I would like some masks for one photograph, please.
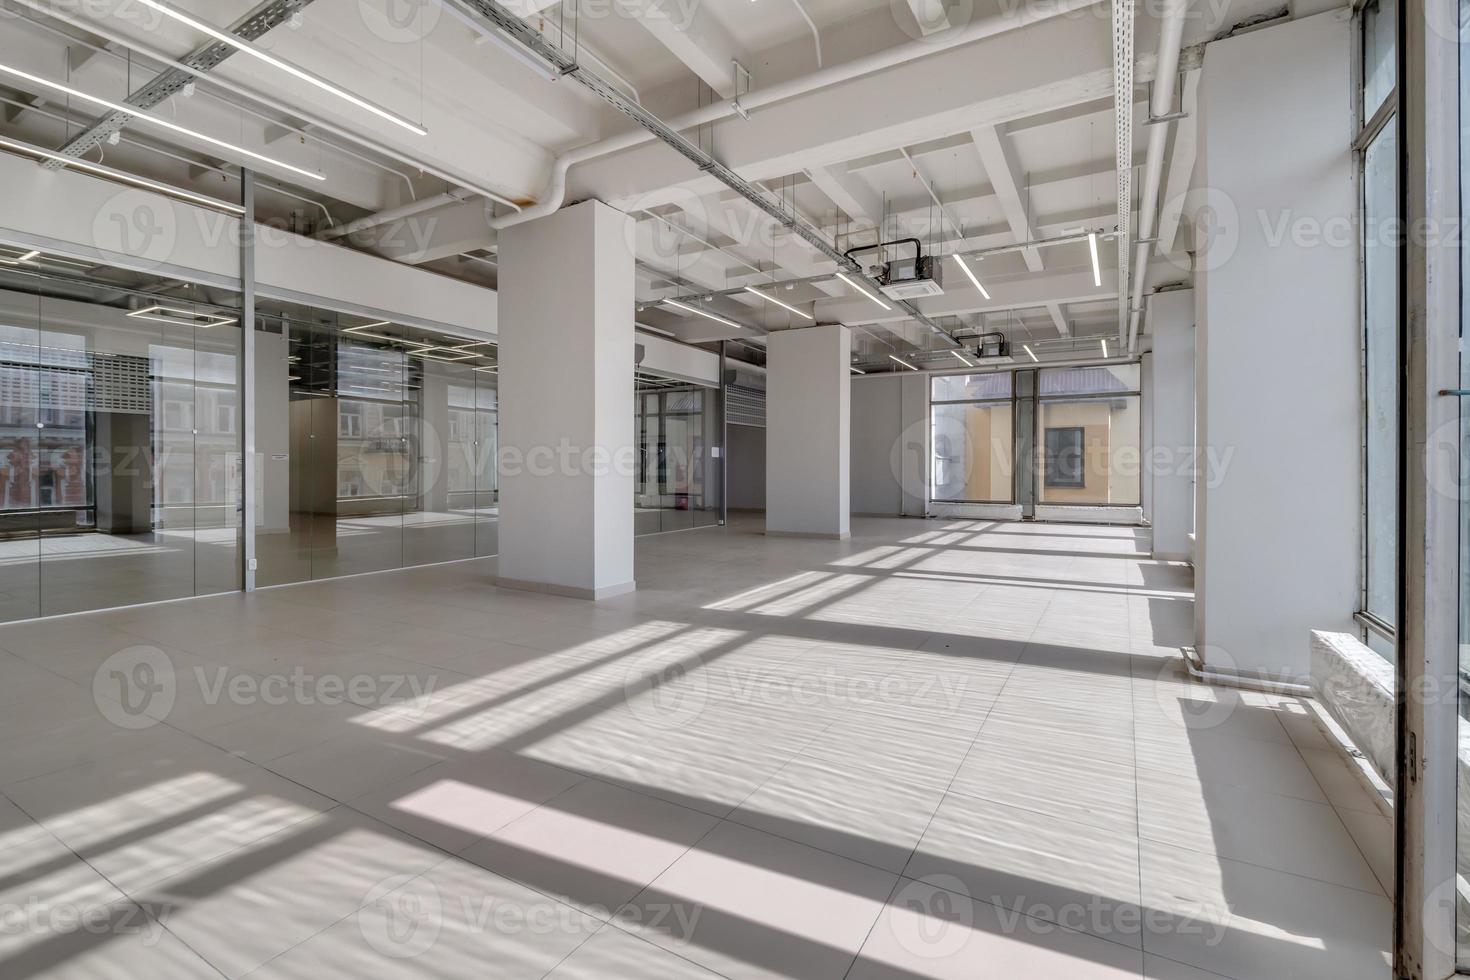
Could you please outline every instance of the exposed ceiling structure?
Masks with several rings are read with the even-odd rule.
[[[29,153],[43,166],[79,165],[115,179],[129,175],[227,204],[238,199],[240,166],[257,171],[260,216],[293,230],[485,285],[496,284],[498,228],[594,196],[636,218],[639,322],[695,344],[734,338],[757,350],[767,332],[827,321],[853,326],[858,364],[958,364],[950,349],[999,333],[1015,358],[1040,360],[1148,346],[1147,295],[1190,277],[1188,210],[1178,207],[1193,179],[1195,103],[1201,43],[1272,9],[1265,0],[1051,1],[1026,7],[1000,0],[937,4],[916,0],[505,0],[112,0],[56,7],[45,0],[0,0],[0,150]],[[943,294],[902,303],[880,297],[862,272],[895,248],[842,260],[846,250],[911,237],[943,267]],[[627,109],[664,124],[698,153],[676,151]],[[516,19],[507,31],[494,18],[506,10]]]

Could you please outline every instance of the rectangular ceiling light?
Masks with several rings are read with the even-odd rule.
[[[885,310],[891,309],[890,305],[860,285],[841,271],[837,271],[835,276],[851,288],[875,303]]]
[[[749,285],[743,289],[794,314],[807,320],[814,320],[814,317],[792,306]]]
[[[957,350],[951,349],[950,353],[963,363],[966,367],[972,367],[975,365],[967,359]]]
[[[1094,279],[1094,285],[1099,288],[1102,284],[1098,248],[1098,241],[1096,232],[1090,232],[1088,238],[1092,268]]]
[[[1109,350],[1106,338],[1100,338],[1101,342],[1102,355],[1105,358],[1109,357]]]
[[[665,298],[661,303],[697,315],[736,329],[745,329],[743,326],[727,318],[679,301]]]
[[[205,329],[217,326],[237,323],[236,319],[215,314],[197,313],[191,310],[155,304],[141,309],[128,312],[124,315],[131,318],[143,319]]]
[[[892,360],[908,369],[917,371],[919,369],[914,365],[901,359],[894,355],[889,354],[888,357]]]
[[[952,253],[955,260],[965,274],[984,299],[989,300],[991,297],[964,259],[959,253]]]
[[[393,112],[357,96],[306,70],[291,64],[241,38],[218,29],[197,19],[190,15],[158,0],[140,0],[145,6],[213,38],[322,90],[418,135],[427,136],[427,129]]]
[[[1035,362],[1039,362],[1039,359],[1029,345],[1023,345],[1023,349],[1028,356]]]
[[[208,136],[164,118],[151,114],[132,106],[88,94],[70,86],[45,79],[0,63],[0,72],[25,80],[44,87],[140,120],[148,123],[303,176],[315,180],[325,180],[325,176],[284,162],[257,152]]]
[[[190,202],[241,216],[246,211],[243,207],[146,178],[16,140],[0,136],[0,147],[14,151],[60,162],[68,167]]]

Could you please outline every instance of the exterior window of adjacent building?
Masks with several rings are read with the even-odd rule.
[[[938,376],[932,379],[931,400],[933,500],[944,502],[969,503],[1012,503],[1014,494],[1014,375],[1008,372]]]
[[[1359,154],[1363,237],[1362,262],[1364,437],[1362,610],[1367,644],[1392,660],[1397,593],[1398,395],[1398,276],[1395,243],[1397,224],[1397,129],[1394,117],[1395,89],[1395,0],[1370,0],[1361,14],[1363,78],[1361,128],[1356,144]]]
[[[1041,503],[1055,505],[1078,505],[1139,506],[1141,486],[1141,373],[1138,364],[1050,368],[1040,372],[1039,395],[1039,424],[1042,458]]]
[[[1074,426],[1070,427],[1055,427],[1047,429],[1045,435],[1045,486],[1052,488],[1081,489],[1086,486],[1084,460],[1086,427]]]

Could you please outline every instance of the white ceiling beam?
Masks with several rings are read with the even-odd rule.
[[[907,0],[908,5],[922,34],[926,37],[932,34],[947,30],[954,26],[949,17],[946,3],[942,0]]]
[[[1110,50],[1098,41],[1096,21],[1090,18],[1055,18],[1003,36],[953,48],[766,106],[744,121],[738,117],[711,124],[713,144],[721,148],[722,161],[748,179],[768,179],[869,156],[1003,122],[1110,96],[1113,84]],[[654,141],[573,167],[569,182],[571,198],[597,196],[612,205],[650,207],[694,193],[705,194],[720,190],[719,180],[692,168],[687,160]],[[1151,77],[1152,58],[1140,66],[1140,81]]]
[[[750,67],[750,56],[710,11],[708,4],[680,2],[676,0],[620,0],[621,10],[636,14],[640,25],[725,100],[737,96],[734,62]]]
[[[711,228],[717,233],[734,241],[736,248],[760,261],[773,262],[791,277],[809,277],[830,273],[836,266],[801,238],[775,222],[767,215],[745,199],[732,194],[727,197],[718,195],[707,204],[707,217]],[[814,287],[830,296],[840,294],[841,287],[830,282],[814,283]]]
[[[998,125],[972,128],[971,138],[979,155],[995,196],[1017,241],[1032,241],[1037,237],[1029,215],[1029,210],[1021,192],[1022,172],[1016,156],[1013,144]],[[1022,254],[1028,269],[1034,272],[1042,271],[1044,267],[1038,249],[1025,249]]]
[[[1051,302],[1046,304],[1045,308],[1050,315],[1061,337],[1069,337],[1072,331],[1064,312],[1062,302]]]
[[[1160,209],[1157,254],[1163,255],[1174,252],[1187,193],[1192,179],[1197,157],[1198,107],[1198,89],[1201,73],[1198,68],[1185,72],[1181,94],[1181,108],[1187,115],[1176,123],[1173,141]]]
[[[1116,269],[1103,269],[1102,286],[1095,286],[1090,267],[1054,273],[1032,273],[995,280],[986,284],[993,298],[987,301],[967,283],[964,288],[948,287],[944,295],[915,303],[923,312],[931,317],[1000,312],[1011,310],[1046,307],[1050,304],[1066,304],[1115,299],[1118,287]],[[875,323],[882,324],[906,318],[906,314],[896,308],[885,311],[872,302],[848,291],[843,298],[818,301],[815,312],[821,322],[839,322],[850,325]]]
[[[875,228],[881,228],[884,220],[884,206],[882,196],[858,174],[851,171],[843,164],[808,168],[805,172],[814,185],[856,224],[865,225]]]

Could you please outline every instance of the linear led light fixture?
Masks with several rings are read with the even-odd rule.
[[[426,348],[406,352],[407,356],[444,362],[456,362],[476,358],[480,356],[472,353],[465,353],[452,356],[430,353],[437,348]]]
[[[468,350],[479,347],[488,346],[497,346],[496,342],[488,341],[480,341],[457,346],[442,348],[447,350],[459,352]]]
[[[177,325],[193,326],[203,329],[236,323],[236,319],[215,314],[201,314],[190,310],[165,306],[160,304],[156,304],[126,313],[126,317],[169,323]]]
[[[742,325],[724,317],[691,305],[683,303],[677,300],[667,299],[661,303],[711,320],[733,328],[744,329]]]
[[[12,266],[17,266],[28,263],[41,255],[40,250],[32,250],[13,258],[8,257],[4,258],[0,258],[0,264]]]
[[[0,72],[13,76],[132,117],[229,151],[293,172],[314,180],[326,180],[325,176],[284,162],[268,156],[210,136],[131,106],[89,94],[69,86],[43,78],[0,63]]]
[[[1096,232],[1090,232],[1088,238],[1093,275],[1095,287],[1100,287],[1102,284],[1098,248],[1098,238]]]
[[[534,73],[549,82],[557,82],[562,75],[498,28],[492,28],[482,23],[462,10],[454,0],[440,0],[440,6],[467,27],[486,40],[493,43]]]
[[[790,312],[807,320],[814,320],[814,317],[781,300],[771,296],[749,285],[745,285],[744,290],[776,305],[785,309]]]
[[[950,353],[963,363],[966,367],[972,367],[975,365],[967,359],[955,349],[951,349]]]
[[[963,256],[957,252],[952,254],[954,259],[984,299],[988,300],[992,299],[990,295],[980,282],[965,260]]]
[[[891,310],[890,305],[866,289],[859,285],[852,279],[842,272],[838,271],[835,276],[854,290],[875,303],[885,310]]]
[[[0,147],[18,152],[56,161],[68,167],[190,202],[221,210],[240,216],[244,215],[245,208],[206,195],[200,194],[113,168],[70,156],[17,140],[0,137]]]
[[[140,0],[145,6],[230,46],[240,52],[266,63],[326,92],[420,136],[428,135],[425,128],[391,111],[359,97],[304,69],[296,66],[236,36],[209,25],[180,10],[157,0]]]
[[[410,353],[435,349],[435,345],[381,334],[369,333],[360,327],[342,331],[354,337],[370,339],[405,345],[414,348]]]
[[[894,355],[891,354],[887,356],[892,360],[908,369],[917,371],[919,369],[914,365],[901,359]]]
[[[348,328],[344,328],[342,332],[347,333],[355,333],[379,327],[387,326],[391,325],[390,321],[376,321]]]
[[[865,375],[866,372],[856,367],[850,367],[851,371],[859,375]]]
[[[1028,356],[1035,362],[1039,362],[1039,359],[1029,345],[1023,344],[1023,349]]]
[[[1100,338],[1101,344],[1102,354],[1104,358],[1110,357],[1109,350],[1106,337]]]
[[[474,368],[473,371],[477,372],[492,373],[498,373],[498,365],[492,365],[490,366],[483,366]]]

